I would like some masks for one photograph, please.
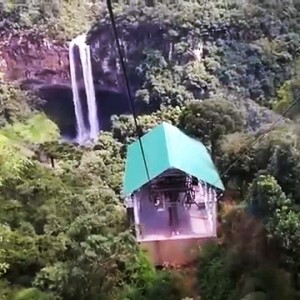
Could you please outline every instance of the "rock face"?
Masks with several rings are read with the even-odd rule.
[[[48,39],[41,35],[31,30],[25,31],[20,32],[8,31],[0,33],[0,81],[20,84],[21,87],[35,91],[44,101],[42,108],[46,113],[59,127],[63,136],[74,138],[76,134],[76,124],[70,78],[69,51],[69,47],[68,43],[63,43]],[[100,70],[99,76],[104,76],[95,80],[96,99],[98,104],[98,112],[101,129],[107,129],[110,125],[110,117],[115,114],[121,114],[130,112],[126,95],[122,93],[119,74],[113,67],[109,67],[110,76],[107,76],[107,60],[93,58],[93,70]],[[86,109],[85,98],[85,92],[81,76],[78,79],[80,90],[81,98],[83,102],[83,109]],[[75,58],[79,63],[78,51],[75,51]],[[108,49],[104,46],[104,52]]]
[[[233,100],[242,99],[243,105],[247,104],[252,107],[262,99],[273,97],[279,86],[290,77],[289,71],[291,62],[286,62],[283,58],[295,57],[300,41],[295,42],[295,47],[290,47],[282,57],[270,57],[265,54],[264,46],[258,43],[265,36],[272,37],[280,28],[274,33],[267,30],[272,26],[265,26],[261,29],[249,31],[245,24],[236,20],[210,22],[201,18],[202,11],[199,7],[198,15],[191,11],[188,19],[180,19],[180,15],[166,14],[159,15],[160,11],[149,10],[126,12],[116,18],[120,40],[133,95],[139,88],[142,92],[149,87],[142,87],[145,81],[144,70],[152,66],[160,68],[161,61],[147,61],[145,51],[158,52],[159,58],[163,57],[163,62],[170,70],[160,78],[152,74],[148,82],[151,95],[158,91],[159,103],[163,98],[170,99],[165,104],[173,104],[173,98],[181,104],[188,98],[186,92],[193,92],[196,99],[202,99],[198,94],[207,91],[218,92],[218,86],[234,95]],[[62,43],[48,39],[33,30],[22,30],[22,32],[12,31],[0,32],[0,80],[21,83],[25,87],[38,91],[50,106],[48,110],[54,120],[57,116],[58,103],[63,102],[69,107],[60,109],[70,111],[68,125],[63,118],[67,116],[62,112],[60,119],[64,124],[60,126],[70,128],[65,130],[74,132],[74,114],[72,93],[70,83],[68,43]],[[103,16],[99,22],[93,26],[88,34],[87,43],[91,45],[93,74],[99,112],[101,120],[108,120],[112,114],[130,113],[123,75],[110,22]],[[197,62],[202,59],[200,72],[194,72],[194,68],[190,68],[190,63]],[[84,94],[82,78],[78,77],[81,93]],[[246,110],[251,124],[252,116],[248,105]],[[149,102],[145,101],[145,106],[150,106]],[[196,55],[200,51],[203,57]],[[153,54],[150,58],[157,59]],[[216,86],[211,82],[217,82]]]
[[[37,86],[44,85],[58,84],[70,87],[69,56],[69,43],[64,43],[49,39],[33,30],[11,31],[0,32],[0,80],[15,82]],[[122,23],[122,27],[118,28],[119,36],[132,89],[135,91],[140,85],[140,79],[136,73],[136,67],[143,61],[145,49],[154,49],[160,51],[167,60],[179,64],[183,64],[194,58],[189,52],[177,54],[174,47],[179,37],[172,36],[165,25],[149,22],[139,23],[135,23],[130,24]],[[125,92],[124,76],[120,66],[119,56],[117,52],[115,39],[111,29],[111,25],[107,20],[95,25],[88,34],[88,41],[92,50],[92,62],[94,77],[94,82],[97,89],[121,93]],[[199,41],[191,42],[195,47]],[[78,57],[78,54],[76,50],[74,55]],[[83,79],[78,77],[79,82]]]
[[[161,50],[163,54],[167,57],[173,45],[170,41],[164,39],[165,30],[163,30],[161,26],[154,23],[152,24],[143,24],[132,24],[118,29],[119,39],[123,53],[127,71],[130,81],[132,90],[136,90],[140,83],[140,81],[136,74],[135,68],[143,59],[144,54],[143,52],[148,49],[152,49]],[[116,42],[110,24],[98,24],[91,31],[88,37],[88,42],[91,46],[93,62],[95,83],[106,90],[112,90],[121,92],[125,92],[124,76],[120,64],[119,57],[116,46]]]
[[[1,80],[13,82],[26,83],[69,84],[69,71],[68,46],[64,44],[48,39],[33,31],[30,30],[21,32],[7,31],[0,33],[0,72]]]
[[[8,30],[0,33],[0,80],[19,83],[23,86],[32,89],[39,89],[40,87],[60,84],[70,88],[69,53],[69,43],[64,43],[49,39],[39,33],[32,30],[26,30],[18,31]],[[96,89],[121,93],[125,91],[124,86],[124,79],[121,71],[117,52],[115,48],[115,41],[113,36],[110,31],[109,24],[101,29],[91,40],[92,56],[92,63]],[[126,40],[122,40],[126,53],[130,53],[127,45]],[[133,32],[134,36],[133,40],[138,40],[139,37]],[[75,56],[79,61],[77,52],[75,49]],[[80,75],[78,79],[80,85],[82,81]]]
[[[51,86],[55,89],[58,86],[71,90],[69,64],[69,43],[59,42],[48,38],[33,30],[25,30],[19,31],[7,30],[0,33],[0,81],[15,82],[20,83],[22,87],[38,91],[45,88],[48,90]],[[88,35],[88,42],[91,46],[94,81],[96,91],[106,95],[112,92],[111,96],[115,99],[116,94],[120,94],[123,100],[126,93],[123,73],[120,67],[119,57],[117,52],[115,39],[109,22],[105,21],[95,26]],[[155,49],[160,50],[167,59],[172,59],[174,43],[170,38],[166,36],[166,28],[156,23],[147,22],[145,23],[135,23],[124,26],[118,28],[122,48],[124,52],[125,61],[130,81],[130,85],[133,93],[141,86],[141,80],[136,73],[136,66],[142,62],[144,57],[144,51],[148,49]],[[82,76],[78,76],[79,87],[83,88],[83,81]],[[78,52],[75,48],[75,56],[79,63]],[[58,101],[58,99],[50,100],[47,96],[47,101]]]

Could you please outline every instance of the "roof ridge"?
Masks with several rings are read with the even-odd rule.
[[[168,140],[168,136],[166,128],[164,125],[165,124],[172,125],[167,123],[168,122],[163,121],[161,124],[162,126],[163,132],[165,143],[166,150],[167,156],[168,164],[171,165],[170,152],[168,150],[170,146],[170,144]]]

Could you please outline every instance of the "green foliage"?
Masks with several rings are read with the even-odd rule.
[[[255,161],[255,157],[256,153],[254,148],[251,146],[255,138],[250,134],[237,132],[235,133],[226,135],[221,139],[220,144],[217,155],[216,162],[221,174],[226,173],[222,180],[226,183],[227,188],[241,191],[241,195],[244,195],[248,187],[249,182],[251,182],[257,171],[257,167]]]
[[[162,54],[158,51],[150,51],[145,53],[145,57],[141,63],[141,64],[136,67],[136,72],[142,82],[141,88],[136,93],[137,102],[138,100],[143,106],[147,105],[147,109],[156,110],[164,106],[174,106],[181,105],[187,101],[193,100],[193,96],[181,83],[179,70],[176,72],[166,61]]]
[[[22,287],[35,286],[37,290],[21,290],[17,297],[44,297],[48,300],[48,294],[43,294],[39,289],[51,293],[56,297],[78,299],[117,299],[128,284],[139,286],[150,278],[153,271],[145,260],[141,261],[138,256],[138,248],[133,236],[126,228],[125,211],[118,198],[121,186],[123,167],[123,159],[121,155],[121,144],[115,141],[110,134],[103,134],[96,145],[89,149],[72,151],[72,146],[64,146],[55,141],[57,135],[56,127],[42,115],[36,115],[22,123],[16,123],[3,128],[8,144],[22,168],[17,174],[1,172],[2,180],[0,203],[2,208],[0,214],[0,233],[2,246],[0,253],[1,275],[13,285]],[[32,149],[42,149],[56,159],[56,169],[51,169],[35,159]],[[27,163],[21,164],[23,156]],[[138,279],[136,273],[142,275]],[[41,132],[35,130],[43,128]]]
[[[286,115],[286,116],[291,118],[293,119],[297,119],[299,115],[300,110],[298,98],[300,86],[299,85],[299,78],[300,80],[299,73],[299,58],[295,63],[295,73],[291,80],[286,81],[280,88],[277,92],[277,96],[274,102],[273,103],[273,108],[276,112],[281,113],[285,111],[294,103],[293,107],[291,107]]]
[[[252,206],[255,211],[260,214],[264,217],[268,217],[272,214],[279,208],[283,206],[287,206],[291,205],[291,200],[287,199],[281,188],[278,184],[274,177],[267,175],[260,175],[254,180],[249,189],[248,195],[246,199],[247,203]]]
[[[17,137],[28,143],[34,144],[41,144],[47,142],[57,141],[59,137],[58,127],[43,114],[36,114],[22,123],[18,123],[14,124],[12,129],[16,136]],[[10,129],[8,127],[8,132]]]
[[[202,248],[199,260],[200,260],[198,271],[199,289],[201,297],[205,300],[213,300],[230,299],[230,295],[234,287],[234,282],[231,277],[231,272],[228,263],[226,259],[226,252],[218,245],[214,243],[209,243]]]
[[[242,133],[238,132],[224,136],[221,140],[218,149],[216,157],[216,162],[221,172],[225,172],[224,180],[229,188],[238,189],[244,196],[249,184],[257,174],[259,170],[264,171],[273,176],[277,181],[286,195],[291,198],[297,203],[299,203],[299,195],[297,185],[299,174],[299,137],[297,127],[293,125],[283,125],[268,131],[263,129],[255,135],[248,133]]]
[[[73,259],[65,262],[58,262],[48,266],[44,267],[35,279],[35,285],[44,289],[52,291],[63,297],[72,297],[72,299],[98,299],[98,297],[105,299],[115,299],[118,292],[118,287],[123,286],[126,276],[126,268],[135,262],[134,258],[135,248],[133,239],[128,232],[123,233],[116,236],[103,232],[104,225],[110,226],[103,217],[99,217],[95,214],[90,214],[82,218],[78,218],[72,223],[69,231],[64,238],[68,245],[68,249],[67,253],[72,253]],[[74,285],[74,282],[80,282],[80,285]],[[97,227],[101,229],[94,233]]]
[[[209,70],[216,70],[217,67],[212,67],[213,61],[209,61],[208,59],[202,63],[192,62],[185,65],[183,69],[183,76],[182,81],[187,90],[193,93],[194,97],[197,99],[201,99],[205,98],[210,95],[210,93],[216,90],[218,86],[218,81],[216,77],[211,74]]]
[[[254,162],[256,165],[257,169],[265,170],[276,179],[285,193],[293,198],[297,204],[299,201],[298,189],[296,187],[299,175],[299,146],[297,130],[292,126],[285,126],[283,127],[279,127],[264,135],[259,138],[259,142],[254,146],[255,158]]]
[[[300,272],[299,204],[300,152],[299,134],[294,126],[283,126],[269,132],[245,133],[245,121],[239,107],[249,108],[246,114],[249,127],[257,129],[265,119],[270,120],[268,113],[256,122],[257,114],[248,98],[282,113],[299,95],[299,80],[297,65],[300,43],[299,34],[299,1],[214,0],[210,1],[184,1],[180,3],[118,3],[114,8],[121,38],[128,46],[125,52],[137,105],[141,105],[142,111],[152,114],[137,117],[143,134],[162,121],[170,122],[203,141],[209,148],[221,172],[226,171],[226,187],[239,188],[244,193],[251,182],[245,203],[223,215],[220,224],[220,244],[211,244],[204,247],[201,253],[197,277],[201,299],[293,299],[297,276]],[[102,133],[96,145],[82,147],[60,143],[56,126],[41,114],[32,114],[35,99],[11,85],[3,84],[0,89],[0,234],[1,238],[0,261],[0,298],[7,299],[124,299],[183,299],[183,287],[178,285],[173,272],[154,270],[126,227],[125,210],[120,201],[126,145],[138,136],[132,116],[113,117],[112,133]],[[25,29],[62,40],[70,39],[87,29],[98,18],[89,35],[92,46],[101,32],[108,38],[111,24],[102,3],[91,1],[42,1],[26,0],[21,7],[18,1],[8,0],[0,8],[1,26],[13,32]],[[287,116],[297,121],[299,110],[298,103]],[[198,57],[195,51],[200,44],[204,52]],[[54,159],[54,168],[50,168],[48,158]],[[249,207],[256,216],[248,214]]]
[[[25,289],[18,292],[12,297],[12,300],[54,300],[55,298],[48,294],[42,292],[37,289],[33,288],[27,288],[29,289]]]
[[[275,211],[274,215],[269,220],[266,226],[270,234],[278,243],[282,251],[282,260],[291,268],[292,272],[299,272],[300,262],[298,254],[298,251],[300,243],[299,231],[300,225],[300,213],[291,209],[291,208],[284,206]]]
[[[12,123],[17,121],[21,121],[30,114],[31,110],[29,105],[31,101],[26,93],[8,84],[1,84],[0,91],[0,127],[2,127],[8,123]]]
[[[287,194],[294,198],[294,199],[299,204],[300,195],[297,187],[299,183],[300,167],[299,158],[300,160],[300,153],[296,148],[291,145],[287,144],[281,144],[276,147],[270,159],[268,167],[268,171],[275,177],[280,185]]]
[[[34,236],[22,236],[21,232],[13,231],[9,227],[1,225],[0,231],[1,235],[1,248],[2,246],[1,252],[2,260],[8,263],[8,265],[16,264],[20,264],[23,262],[27,262],[34,261],[37,254],[37,246],[34,239]]]
[[[150,115],[145,115],[137,117],[138,124],[141,130],[141,134],[144,134],[154,127],[162,122],[168,122],[173,125],[178,126],[179,122],[179,118],[182,112],[181,108],[177,106],[176,108],[169,107],[165,108],[154,113]],[[113,120],[112,132],[114,137],[118,140],[123,143],[128,143],[132,141],[137,138],[137,134],[133,117],[129,116],[121,116],[119,117],[114,117]]]
[[[240,282],[240,288],[243,290],[239,292],[245,297],[241,299],[279,299],[296,299],[295,294],[288,276],[284,271],[276,269],[268,268],[258,268],[246,275],[242,280],[244,282]]]
[[[147,288],[144,295],[140,298],[141,300],[156,299],[160,298],[163,299],[168,299],[181,300],[182,298],[182,293],[180,287],[176,286],[175,283],[174,277],[171,273],[164,271],[166,272],[159,272],[156,279],[148,289]],[[140,299],[138,298],[133,298],[136,299]]]
[[[298,256],[298,251],[300,243],[299,233],[300,219],[300,214],[297,208],[295,209],[291,200],[287,199],[285,195],[276,181],[273,177],[261,175],[255,179],[249,190],[248,201],[255,208],[255,212],[259,212],[264,218],[265,227],[268,232],[269,238],[275,242],[279,248],[281,254],[280,257],[284,263],[288,265],[291,272],[294,275],[298,273],[300,264]]]
[[[214,243],[209,243],[204,246],[199,258],[198,277],[200,294],[203,299],[261,299],[295,299],[295,290],[289,273],[285,270],[279,267],[278,253],[274,243],[270,244],[264,224],[258,219],[248,214],[243,207],[238,208],[234,206],[228,207],[223,208],[222,226],[220,229],[220,244]]]
[[[221,226],[219,230],[219,238],[222,245],[227,249],[227,253],[233,272],[237,275],[241,275],[258,266],[263,264],[271,259],[270,253],[268,253],[267,240],[263,223],[258,219],[246,212],[244,206],[240,205],[229,205],[229,207],[226,207],[221,210]]]
[[[146,110],[156,110],[161,106],[174,105],[181,105],[185,101],[208,98],[213,94],[217,94],[225,90],[244,99],[250,98],[262,105],[271,106],[270,100],[276,96],[278,89],[295,75],[294,67],[298,57],[300,41],[298,33],[299,5],[296,1],[269,1],[270,3],[248,0],[243,1],[231,0],[226,1],[215,0],[211,1],[179,1],[175,3],[168,1],[140,1],[136,3],[120,1],[115,6],[116,23],[123,29],[119,32],[126,42],[135,46],[128,47],[127,56],[130,73],[131,81],[134,86],[137,101],[143,103]],[[101,14],[90,30],[89,39],[93,44],[99,34],[103,33],[110,25],[107,11],[103,10]],[[203,54],[197,57],[194,50],[198,49],[200,43],[203,47]]]
[[[29,143],[33,144],[47,142],[58,138],[58,131],[56,125],[53,123],[43,115],[34,115],[34,116],[21,123],[22,122],[17,122],[11,125],[6,125],[0,132],[0,150],[1,148],[0,157],[1,164],[0,171],[0,183],[7,178],[18,178],[21,174],[30,164],[29,158],[34,155],[32,145],[28,145]]]
[[[31,28],[39,30],[56,38],[61,39],[69,39],[82,32],[88,30],[89,26],[95,19],[99,11],[99,6],[94,5],[94,2],[89,0],[81,1],[56,0],[52,1],[44,0],[40,1],[30,0],[20,1],[9,0],[4,2],[0,8],[0,15],[6,19],[6,26],[16,29],[26,29]]]
[[[0,299],[3,300],[9,299],[11,297],[13,293],[16,289],[9,284],[10,283],[5,280],[1,279],[0,282]]]
[[[202,102],[196,101],[186,105],[180,117],[179,123],[181,128],[182,128],[189,134],[200,139],[203,142],[210,147],[213,159],[215,157],[217,145],[221,137],[227,134],[239,131],[243,128],[243,117],[234,104],[223,99],[209,99]]]
[[[80,162],[84,150],[82,148],[78,147],[75,145],[67,143],[62,143],[58,141],[53,141],[51,142],[46,142],[42,144],[44,145],[40,145],[41,150],[44,151],[50,156],[54,157],[54,158],[64,162],[65,163],[71,161],[75,163],[76,162]]]
[[[156,271],[149,281],[145,282],[145,285],[134,289],[128,292],[122,299],[127,300],[143,300],[162,299],[171,300],[173,299],[178,300],[182,300],[183,294],[181,287],[177,286],[175,276],[171,272],[167,271]]]

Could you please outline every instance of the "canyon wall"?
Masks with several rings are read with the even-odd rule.
[[[275,26],[267,26],[271,21],[267,18],[249,31],[243,19],[237,16],[222,20],[204,19],[203,9],[195,10],[187,5],[186,10],[175,15],[172,11],[148,8],[140,9],[131,8],[120,14],[116,14],[116,21],[124,55],[132,92],[140,91],[148,94],[149,102],[144,102],[148,108],[154,103],[153,110],[157,109],[156,103],[167,105],[181,105],[190,99],[204,99],[213,94],[219,94],[237,103],[247,114],[250,128],[255,128],[261,123],[260,118],[270,120],[270,112],[263,108],[264,114],[261,118],[261,107],[263,99],[273,98],[281,84],[291,77],[291,58],[297,55],[300,42],[291,35],[285,35],[285,29],[281,23]],[[47,102],[65,102],[72,108],[72,99],[69,70],[68,43],[51,39],[32,29],[19,31],[7,29],[0,32],[0,80],[19,83],[32,90],[41,91]],[[88,34],[87,42],[92,46],[92,65],[95,88],[101,110],[109,118],[111,114],[130,113],[127,101],[123,74],[122,74],[110,22],[106,15],[102,15],[100,20],[93,25]],[[285,43],[283,53],[266,53],[270,42],[265,37],[273,37],[280,34]],[[158,52],[158,57],[163,60],[163,67],[152,61],[146,61],[147,52]],[[151,79],[145,72],[146,67],[150,70]],[[57,90],[63,87],[64,94]],[[79,87],[83,85],[79,77]],[[51,94],[49,89],[56,89]],[[253,22],[257,23],[254,17]]]
[[[50,40],[41,34],[31,30],[21,31],[7,30],[0,33],[0,69],[1,79],[5,81],[23,83],[29,82],[34,83],[39,83],[58,84],[56,83],[67,84],[69,81],[69,70],[68,49],[68,45],[62,43],[54,40]]]

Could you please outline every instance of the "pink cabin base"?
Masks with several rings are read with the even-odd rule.
[[[158,266],[169,265],[182,266],[191,263],[197,259],[200,250],[199,247],[209,240],[211,240],[214,238],[188,238],[182,239],[182,237],[179,239],[174,239],[154,241],[150,241],[146,242],[144,241],[140,243],[141,248],[146,251],[150,260],[154,265]]]

